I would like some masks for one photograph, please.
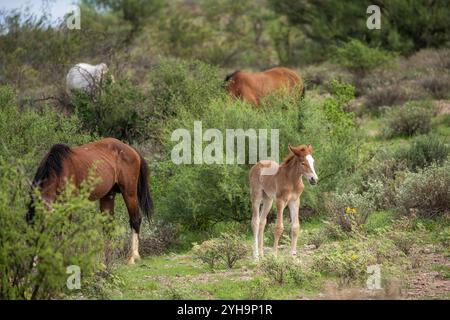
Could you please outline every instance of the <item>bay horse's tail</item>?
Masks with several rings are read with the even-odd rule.
[[[138,181],[138,199],[140,208],[150,222],[153,212],[153,201],[150,193],[148,181],[148,165],[144,158],[139,153],[140,159],[140,169]]]
[[[305,98],[306,85],[304,82],[303,84],[300,98],[303,99]]]
[[[37,170],[32,183],[32,188],[40,188],[43,182],[48,179],[53,175],[59,176],[63,169],[63,163],[64,159],[68,157],[72,152],[71,148],[69,146],[62,144],[54,144],[50,150],[41,162]],[[31,222],[35,214],[34,198],[33,189],[30,193],[30,201],[28,205],[28,211],[26,215],[26,221]]]

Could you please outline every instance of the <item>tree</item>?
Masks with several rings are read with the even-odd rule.
[[[421,0],[417,1],[403,0],[364,0],[355,2],[350,0],[322,0],[318,1],[312,0],[268,0],[272,9],[277,13],[286,16],[290,24],[297,27],[310,39],[318,43],[324,48],[346,41],[350,38],[355,38],[374,46],[381,46],[386,49],[407,53],[426,47],[438,47],[449,46],[450,42],[450,8],[446,0]],[[368,6],[373,4],[379,6],[381,10],[381,30],[369,30],[366,26],[366,21],[369,16],[366,12]]]

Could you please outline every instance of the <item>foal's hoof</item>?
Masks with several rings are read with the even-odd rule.
[[[136,261],[137,261],[141,259],[139,255],[135,256],[133,256],[128,259],[127,264],[130,265],[134,265]]]

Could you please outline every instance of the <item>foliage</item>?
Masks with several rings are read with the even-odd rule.
[[[192,250],[194,258],[208,265],[210,269],[214,269],[218,262],[220,257],[220,253],[218,250],[218,244],[216,239],[207,240],[200,244],[194,243]]]
[[[448,159],[440,166],[434,163],[428,167],[418,170],[418,172],[406,172],[397,189],[397,196],[396,198],[399,208],[406,213],[420,215],[418,216],[429,217],[444,215],[450,207],[450,162]]]
[[[384,1],[373,2],[368,0],[355,2],[348,0],[334,0],[322,2],[285,0],[270,0],[270,4],[278,14],[286,15],[290,24],[300,29],[323,50],[327,50],[331,46],[352,37],[359,39],[363,39],[372,45],[380,45],[385,49],[407,53],[421,48],[446,46],[449,41],[449,31],[450,25],[445,17],[448,16],[449,10],[445,1],[435,1],[431,3],[420,1],[411,2],[406,0]],[[366,23],[368,16],[366,12],[368,6],[373,4],[380,5],[382,25],[381,30],[371,30],[367,28]],[[411,20],[413,16],[418,18]]]
[[[363,243],[359,243],[355,241],[342,243],[322,249],[320,249],[314,257],[313,268],[315,271],[338,277],[344,281],[347,282],[354,280],[362,280],[366,272],[369,259],[369,254],[363,246]]]
[[[353,39],[341,46],[336,48],[336,51],[334,55],[334,59],[337,64],[344,66],[348,68],[357,74],[362,75],[367,72],[376,67],[387,62],[390,58],[387,52],[384,51],[377,48],[371,48],[360,41],[356,39]]]
[[[65,289],[67,276],[66,267],[76,265],[80,267],[83,279],[87,278],[99,269],[99,254],[103,251],[105,242],[108,232],[114,232],[113,225],[109,223],[107,217],[98,212],[94,203],[87,199],[91,189],[92,181],[86,182],[78,194],[74,194],[74,187],[69,185],[52,206],[52,211],[50,215],[43,201],[35,201],[36,213],[32,224],[27,224],[24,217],[25,209],[24,205],[27,199],[25,183],[25,178],[19,166],[8,165],[4,158],[0,158],[0,227],[2,231],[0,237],[0,271],[2,275],[0,286],[0,298],[5,299],[47,299],[69,292]],[[38,193],[34,197],[38,199]]]
[[[261,262],[260,267],[264,275],[274,282],[275,282],[281,285],[286,281],[288,274],[289,270],[290,262],[287,258],[283,257],[276,257],[272,255],[268,255],[268,256],[264,258]]]
[[[400,136],[412,136],[416,134],[421,134],[428,133],[431,129],[431,122],[432,112],[429,106],[418,103],[407,103],[402,106],[397,108],[393,108],[386,113],[386,118],[385,134],[387,137]]]
[[[436,135],[422,135],[413,139],[409,147],[399,148],[395,153],[395,157],[401,161],[404,161],[410,170],[417,171],[418,169],[426,167],[434,162],[441,163],[447,158],[450,153],[450,148],[443,139]]]
[[[256,279],[251,280],[247,290],[248,290],[247,297],[250,300],[262,300],[267,298],[267,296],[270,284],[266,279],[260,277],[254,278]]]
[[[332,217],[332,221],[341,227],[343,231],[349,232],[354,231],[359,231],[363,226],[367,220],[368,216],[375,210],[375,204],[376,194],[373,189],[363,193],[357,193],[353,191],[342,193],[336,193],[327,205],[330,213]]]
[[[194,243],[193,252],[195,258],[207,264],[213,270],[219,261],[222,263],[228,268],[233,268],[239,260],[245,258],[248,249],[243,238],[237,235],[222,233],[219,237],[205,241],[199,245]]]
[[[160,60],[158,67],[149,75],[149,79],[151,90],[154,94],[152,96],[152,103],[158,116],[162,118],[177,116],[181,115],[183,111],[188,111],[193,116],[199,116],[206,111],[209,103],[212,98],[219,96],[223,89],[223,81],[218,75],[218,69],[211,65],[202,62],[198,60],[186,60],[165,58]]]
[[[66,116],[60,113],[56,112],[50,107],[44,107],[41,111],[33,109],[27,109],[23,110],[17,105],[16,98],[16,93],[10,86],[0,86],[0,131],[6,133],[0,143],[0,155],[6,159],[21,159],[26,170],[27,174],[31,175],[34,168],[36,167],[43,156],[54,143],[65,143],[70,145],[86,143],[92,140],[95,136],[80,130],[80,122],[77,116]]]
[[[110,136],[124,140],[143,140],[148,138],[148,134],[145,130],[152,110],[149,108],[147,99],[143,92],[128,80],[124,79],[114,83],[110,83],[105,85],[99,96],[92,97],[82,92],[78,92],[72,97],[71,102],[75,109],[75,113],[81,120],[85,129],[93,130],[101,136]]]

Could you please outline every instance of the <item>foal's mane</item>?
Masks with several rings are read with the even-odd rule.
[[[280,166],[284,166],[284,167],[289,165],[293,160],[295,156],[291,151],[290,151],[288,155],[287,155],[283,161]]]
[[[54,144],[50,150],[44,158],[38,168],[35,176],[33,180],[33,186],[37,187],[41,185],[43,181],[51,177],[52,174],[58,175],[61,174],[63,168],[62,161],[69,156],[72,152],[69,146],[62,144]]]

